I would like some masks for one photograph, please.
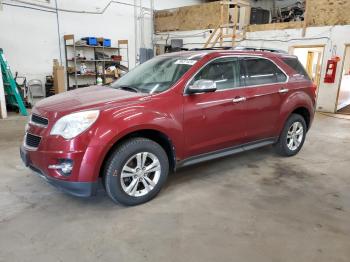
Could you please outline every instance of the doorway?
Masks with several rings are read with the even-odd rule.
[[[294,46],[292,50],[292,54],[296,55],[301,63],[305,68],[310,78],[317,87],[317,94],[320,83],[321,75],[321,69],[324,50],[324,46],[323,45],[321,46]]]
[[[338,94],[337,107],[337,112],[339,113],[346,114],[350,114],[350,45],[347,45],[345,51],[343,62],[343,66],[341,80]]]

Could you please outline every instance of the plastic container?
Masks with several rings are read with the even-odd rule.
[[[97,68],[98,75],[99,73],[100,75],[103,74],[103,66],[102,65],[98,65]]]
[[[88,45],[95,46],[97,46],[98,42],[97,43],[97,38],[95,37],[85,37],[81,39],[86,41]]]
[[[103,46],[106,47],[111,47],[111,39],[103,39]]]
[[[87,73],[87,66],[83,63],[81,63],[80,68],[80,74],[84,75],[85,74]]]
[[[111,58],[113,61],[122,61],[122,56],[120,55],[112,55]]]
[[[103,81],[101,77],[98,77],[96,82],[98,86],[99,85],[103,85]]]
[[[98,39],[97,37],[97,41],[100,46],[109,47],[111,47],[111,39],[103,38],[104,37],[99,37]]]

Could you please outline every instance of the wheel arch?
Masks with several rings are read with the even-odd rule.
[[[299,107],[298,107],[292,111],[288,117],[293,114],[297,114],[301,115],[304,119],[308,130],[309,130],[311,122],[311,115],[309,111],[306,107],[302,106],[301,106]]]
[[[278,135],[281,133],[285,124],[288,119],[293,113],[301,115],[305,121],[307,126],[307,130],[309,130],[311,126],[314,116],[315,109],[315,105],[309,95],[302,91],[298,91],[291,94],[284,102],[281,107],[278,129],[276,130]]]
[[[171,170],[174,170],[176,166],[176,152],[175,147],[171,139],[164,133],[158,130],[154,129],[140,129],[126,134],[117,140],[109,149],[105,155],[99,170],[99,177],[102,177],[105,169],[107,161],[113,153],[117,147],[125,141],[132,138],[140,137],[147,138],[159,144],[163,148],[167,155],[169,160],[169,166]]]

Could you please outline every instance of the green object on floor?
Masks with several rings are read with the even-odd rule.
[[[2,49],[0,47],[0,58],[1,70],[3,79],[3,83],[6,96],[6,102],[7,104],[18,108],[20,113],[25,116],[29,115],[28,114],[24,104],[23,98],[19,91],[16,83],[14,79],[9,66],[5,57]]]

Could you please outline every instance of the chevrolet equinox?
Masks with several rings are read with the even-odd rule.
[[[113,201],[126,205],[137,205],[150,200],[157,195],[166,181],[169,172],[181,167],[268,145],[273,145],[277,153],[284,156],[292,156],[298,153],[302,147],[314,116],[316,89],[296,57],[287,54],[264,51],[240,50],[198,50],[166,54],[156,57],[140,65],[109,86],[93,86],[70,91],[41,100],[33,109],[25,133],[24,142],[20,149],[21,157],[25,165],[51,184],[68,193],[78,196],[90,196],[96,194],[99,177],[108,195]]]

